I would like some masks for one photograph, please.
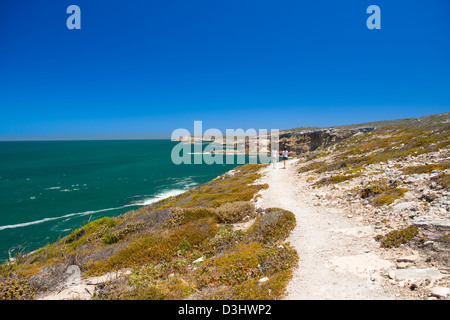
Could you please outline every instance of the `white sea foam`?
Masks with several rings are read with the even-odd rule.
[[[10,229],[24,227],[43,223],[54,220],[65,219],[67,220],[73,217],[77,216],[81,216],[103,212],[111,211],[121,209],[128,207],[139,206],[145,206],[169,197],[179,195],[187,190],[176,189],[172,189],[155,195],[138,201],[132,202],[123,206],[111,208],[89,211],[82,212],[76,213],[72,213],[57,217],[51,217],[29,222],[10,225],[0,226],[0,230]]]
[[[198,185],[198,183],[194,181],[192,177],[186,177],[180,180],[174,179],[176,182],[171,184],[177,188],[164,191],[152,196],[145,196],[140,200],[132,202],[135,205],[146,206],[151,204],[169,197],[175,196],[181,194],[194,187]]]
[[[57,190],[61,188],[62,187],[52,187],[48,188],[45,188],[45,190]]]
[[[115,210],[120,209],[127,207],[132,206],[131,204],[120,207],[103,209],[99,210],[87,211],[86,212],[74,213],[69,214],[58,217],[54,217],[46,218],[39,220],[11,225],[0,226],[0,231],[5,229],[9,229],[23,227],[34,225],[54,220],[56,220],[77,216],[81,216],[86,215],[103,212]]]
[[[187,190],[176,189],[172,189],[174,190],[169,190],[144,199],[132,202],[132,205],[141,206],[146,206],[151,204],[169,197],[178,195],[183,193]]]
[[[198,182],[194,181],[192,177],[186,177],[172,184],[175,186],[180,186],[184,188],[186,190],[190,189],[198,185]]]

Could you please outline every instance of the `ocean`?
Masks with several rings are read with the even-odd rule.
[[[115,141],[44,141],[22,142],[0,142],[0,261],[4,261],[19,252],[30,252],[57,240],[90,221],[106,216],[116,216],[167,197],[179,194],[210,180],[237,166],[237,164],[209,164],[176,165],[171,162],[171,150],[178,143],[167,140],[117,140]]]

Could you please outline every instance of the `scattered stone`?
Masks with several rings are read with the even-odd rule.
[[[415,210],[417,207],[417,202],[413,201],[409,201],[411,202],[405,202],[397,204],[391,208],[395,212],[399,212],[409,210]]]
[[[406,262],[398,262],[397,265],[397,269],[404,269],[408,267],[410,265]]]
[[[431,296],[437,297],[440,298],[447,298],[450,294],[450,288],[438,286],[431,289]]]
[[[424,243],[424,247],[430,246],[430,247],[434,245],[434,241],[428,240],[430,241],[427,241]]]
[[[409,199],[410,200],[415,199],[414,193],[413,193],[410,191],[409,191],[405,193],[404,196],[405,199]]]
[[[432,201],[436,200],[437,197],[436,194],[437,193],[431,192],[427,194],[426,194],[421,197],[421,199],[428,202],[432,202]]]
[[[204,261],[204,257],[203,256],[199,258],[192,262],[195,263],[199,263],[203,261]]]
[[[419,258],[419,256],[417,255],[411,255],[407,256],[403,256],[397,259],[397,262],[405,262],[409,263],[408,262],[412,263],[416,262]]]
[[[264,277],[262,278],[257,282],[260,284],[267,282],[269,279],[268,277]]]
[[[424,216],[419,216],[414,218],[413,220],[413,224],[417,226],[426,227],[424,228],[430,227],[434,227],[441,228],[450,229],[450,215],[445,216],[443,217],[432,215],[428,215]]]
[[[438,151],[419,155],[409,155],[403,159],[395,160],[388,159],[385,163],[381,162],[365,166],[362,174],[342,183],[337,183],[333,185],[308,185],[312,196],[318,202],[322,202],[316,199],[328,199],[328,203],[324,205],[342,213],[343,217],[351,218],[366,225],[370,225],[374,234],[378,237],[383,236],[392,231],[398,231],[413,225],[418,227],[418,235],[396,249],[386,251],[386,256],[392,262],[391,269],[386,269],[385,277],[389,271],[390,284],[414,291],[414,298],[427,299],[430,288],[438,284],[443,287],[449,287],[450,279],[450,269],[448,263],[448,255],[450,251],[447,243],[441,240],[450,233],[450,190],[438,182],[434,177],[444,174],[450,174],[450,169],[428,173],[413,174],[405,173],[415,171],[403,169],[439,163],[448,162],[448,149],[442,149]],[[385,205],[377,205],[373,202],[376,196],[362,197],[361,189],[383,183],[389,184],[394,188],[400,188],[406,192],[392,202]],[[334,270],[349,269],[347,262],[352,258],[347,257],[339,260],[335,259],[329,260]],[[330,172],[316,173],[310,172],[300,175],[305,180],[313,176],[315,181],[330,177]],[[320,161],[331,163],[336,160],[332,151],[330,155],[322,157]],[[346,168],[341,171],[335,171],[344,176]],[[344,201],[337,201],[331,199],[343,199]],[[438,299],[436,295],[429,299]],[[370,275],[370,281],[374,281]],[[407,296],[412,297],[410,292]],[[405,292],[410,290],[401,290]]]
[[[442,279],[445,275],[440,272],[437,268],[426,268],[422,269],[414,268],[409,268],[405,269],[398,269],[394,271],[392,275],[390,274],[395,280],[399,281],[406,280],[404,281],[414,282],[420,280],[428,280],[433,281]]]
[[[406,183],[411,184],[417,181],[417,178],[412,176],[411,176],[405,179],[405,181]]]

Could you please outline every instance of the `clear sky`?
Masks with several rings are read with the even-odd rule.
[[[126,1],[72,0],[0,0],[0,140],[41,139],[168,138],[175,128],[193,129],[193,120],[203,120],[203,128],[284,129],[302,126],[327,126],[420,116],[450,111],[450,0],[337,0],[331,1],[267,0],[130,0]],[[81,8],[81,30],[68,30],[66,8],[73,3]],[[368,30],[366,8],[373,3],[381,8],[381,30]]]

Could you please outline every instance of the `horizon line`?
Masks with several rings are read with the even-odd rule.
[[[167,137],[165,138],[22,138],[15,138],[5,139],[0,138],[0,142],[42,142],[49,141],[47,142],[66,141],[134,141],[157,140],[167,140],[172,141],[171,137]],[[279,132],[303,129],[333,129],[342,127],[353,126],[361,126],[379,122],[400,121],[405,120],[420,119],[432,116],[438,116],[448,114],[450,115],[450,111],[437,113],[428,114],[416,117],[405,117],[391,119],[377,120],[365,122],[344,124],[328,126],[315,126],[313,125],[296,127],[292,128],[279,129],[278,128]],[[191,137],[195,137],[195,135],[191,135]]]
[[[0,139],[0,142],[49,142],[70,141],[135,141],[156,140],[172,140],[169,138],[96,138],[88,139],[90,138],[85,139],[81,138],[79,139]]]

